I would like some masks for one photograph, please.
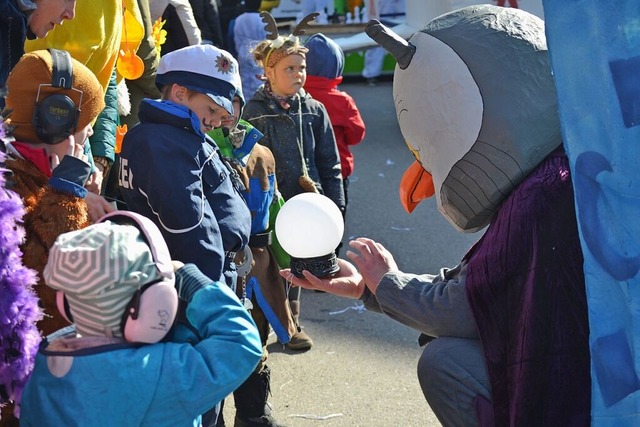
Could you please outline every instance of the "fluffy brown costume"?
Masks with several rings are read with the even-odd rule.
[[[279,273],[279,267],[275,257],[271,253],[268,246],[255,247],[250,244],[253,257],[252,269],[249,275],[256,278],[258,282],[263,289],[265,297],[281,323],[287,330],[290,337],[297,332],[297,326],[292,315],[283,280]],[[268,192],[270,184],[267,176],[275,174],[275,160],[272,153],[267,147],[257,144],[253,148],[244,171],[247,189],[249,187],[247,179],[251,177],[260,179],[262,190]],[[259,306],[255,304],[251,314],[258,325],[264,343],[269,333],[269,326]]]
[[[8,178],[8,184],[10,188],[21,196],[25,205],[26,213],[23,219],[26,236],[21,248],[23,252],[23,261],[26,266],[38,272],[38,284],[35,288],[44,310],[45,316],[37,325],[44,336],[70,324],[58,312],[56,305],[56,298],[55,291],[44,284],[42,280],[42,272],[48,259],[49,250],[58,236],[63,233],[80,229],[90,225],[90,219],[87,206],[84,199],[54,190],[48,186],[48,177],[39,170],[31,163],[21,158],[13,157],[8,157],[6,165],[14,174]]]
[[[13,171],[13,177],[8,178],[7,184],[22,197],[25,207],[24,226],[26,233],[25,243],[21,246],[24,264],[38,272],[39,280],[36,290],[44,310],[45,318],[37,324],[42,333],[46,335],[69,324],[57,311],[55,293],[42,282],[42,272],[47,261],[49,249],[60,234],[86,227],[90,222],[87,205],[83,199],[53,190],[48,184],[49,178],[32,163],[9,151],[6,166]],[[70,97],[78,108],[76,129],[81,130],[91,123],[105,107],[103,90],[95,75],[83,64],[71,58],[72,81],[73,89],[59,87],[41,87],[41,83],[50,86],[54,72],[54,59],[48,50],[39,50],[24,55],[12,71],[7,80],[8,94],[6,100],[7,109],[11,110],[7,122],[13,129],[13,135],[18,142],[35,143],[44,142],[39,138],[33,123],[34,112],[37,98],[54,93]]]
[[[266,299],[278,318],[289,334],[291,336],[297,332],[297,326],[292,314],[283,281],[279,274],[280,267],[268,246],[253,247],[250,241],[249,245],[253,256],[252,268],[248,277],[247,282],[251,277],[255,277],[262,288]],[[275,174],[275,160],[271,151],[266,147],[256,144],[252,150],[246,166],[242,168],[236,161],[233,165],[247,189],[249,189],[249,178],[259,178],[263,192],[268,191],[270,186],[268,176]],[[252,316],[258,327],[263,343],[267,342],[269,331],[269,324],[257,302],[251,312]],[[242,293],[242,283],[238,282],[238,293]],[[244,260],[236,260],[240,263]],[[263,360],[267,358],[265,353]],[[260,371],[260,365],[257,370]]]

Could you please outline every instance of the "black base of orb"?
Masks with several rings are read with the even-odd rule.
[[[297,258],[292,256],[290,263],[291,272],[297,277],[303,277],[302,272],[303,270],[307,270],[317,277],[324,277],[336,273],[339,269],[336,256],[334,252],[324,256],[311,258]]]

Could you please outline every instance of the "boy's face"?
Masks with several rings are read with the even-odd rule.
[[[306,80],[306,60],[303,56],[296,54],[292,54],[283,58],[272,67],[268,67],[266,71],[267,78],[269,79],[273,93],[280,96],[291,96],[297,93],[303,86]]]
[[[223,117],[221,126],[230,130],[236,125],[240,118],[240,110],[241,112],[240,103],[240,98],[235,95],[233,102],[234,114],[232,115],[228,114]]]
[[[178,103],[185,106],[195,113],[199,120],[201,125],[201,131],[205,133],[217,127],[220,127],[222,122],[222,118],[230,114],[225,109],[216,103],[208,96],[204,94],[192,91],[189,91],[184,88],[185,90],[178,93],[175,100]]]
[[[39,38],[43,38],[57,25],[61,25],[64,19],[72,19],[75,15],[75,6],[76,0],[36,0],[37,8],[30,17],[29,22],[29,26],[32,32]]]

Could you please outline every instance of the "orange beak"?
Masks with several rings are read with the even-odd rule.
[[[399,191],[400,199],[403,206],[408,213],[412,213],[415,208],[421,201],[434,195],[435,190],[431,174],[426,171],[418,161],[415,161],[405,172],[401,180]]]

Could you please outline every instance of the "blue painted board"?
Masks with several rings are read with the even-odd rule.
[[[586,286],[589,310],[592,387],[592,426],[640,426],[640,242],[640,0],[611,1],[593,0],[543,0],[548,45],[557,89],[563,137],[573,175],[580,234],[585,261]]]

